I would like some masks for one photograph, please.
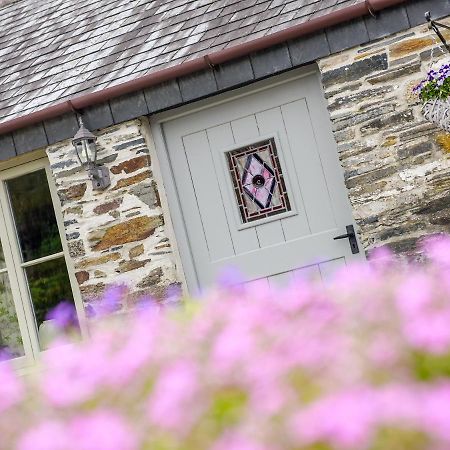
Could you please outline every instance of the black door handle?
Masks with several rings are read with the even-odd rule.
[[[349,225],[345,227],[347,232],[346,234],[339,235],[333,238],[335,240],[345,239],[349,239],[349,243],[351,248],[352,254],[356,254],[359,253],[359,249],[356,237],[356,234],[353,225]]]

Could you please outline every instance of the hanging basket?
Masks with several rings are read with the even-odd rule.
[[[425,119],[430,122],[438,126],[444,130],[450,133],[450,98],[443,100],[439,99],[435,99],[429,100],[425,102],[422,108],[422,113]]]

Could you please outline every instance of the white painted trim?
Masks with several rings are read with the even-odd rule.
[[[150,163],[154,178],[156,182],[158,190],[157,194],[158,194],[161,204],[164,220],[164,228],[170,243],[176,266],[176,270],[177,278],[182,284],[183,295],[188,295],[187,283],[176,237],[170,210],[168,204],[166,189],[164,182],[158,155],[149,120],[147,117],[141,117],[141,129],[146,145],[149,150],[150,159]]]
[[[64,252],[59,252],[54,254],[43,257],[29,261],[21,263],[21,267],[25,268],[42,263],[56,259],[60,258],[65,256]]]
[[[24,269],[29,266],[63,257],[66,264],[83,337],[87,336],[87,330],[84,309],[74,272],[73,264],[69,254],[68,246],[66,241],[61,208],[47,158],[43,156],[42,150],[33,152],[34,156],[40,155],[40,159],[33,159],[28,162],[21,160],[19,165],[0,170],[0,224],[4,224],[6,232],[2,237],[3,248],[17,315],[24,345],[26,357],[13,359],[14,367],[21,369],[34,363],[40,356],[41,351],[39,347],[38,332],[35,322],[31,299]],[[62,245],[64,251],[23,263],[6,186],[5,181],[23,175],[34,172],[40,170],[45,170]]]
[[[46,157],[45,150],[41,148],[37,150],[19,155],[4,161],[0,161],[0,171],[20,166],[20,165],[29,163],[36,160],[41,159]]]
[[[54,180],[48,161],[46,159],[47,163],[45,167],[50,192],[52,199],[59,232],[64,255],[68,274],[72,290],[75,306],[77,312],[81,333],[83,338],[88,338],[88,328],[86,315],[79,286],[75,274],[75,270],[74,263],[69,251],[66,235],[61,205]]]
[[[171,182],[164,183],[165,189],[165,195],[169,198],[173,199],[170,209],[174,233],[177,237],[177,243],[180,261],[183,261],[182,266],[188,292],[193,296],[196,292],[198,284],[198,277],[196,272],[189,240],[187,234],[185,227],[177,227],[175,223],[184,223],[183,215],[179,201],[179,197],[175,183]],[[172,165],[166,147],[165,137],[164,137],[161,124],[150,121],[152,134],[155,144],[155,148],[159,163],[163,180],[172,180],[174,176],[172,169]]]

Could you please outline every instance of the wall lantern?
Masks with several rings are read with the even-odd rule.
[[[84,126],[81,116],[79,119],[80,128],[72,140],[73,145],[75,149],[77,157],[82,167],[83,167],[87,170],[89,177],[92,181],[93,190],[102,190],[106,188],[110,185],[110,176],[108,168],[106,166],[97,164],[97,152],[98,150],[96,142],[96,137]]]

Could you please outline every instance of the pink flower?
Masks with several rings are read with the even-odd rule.
[[[310,445],[320,442],[326,442],[338,448],[351,449],[365,448],[373,434],[376,417],[374,407],[374,397],[371,391],[367,389],[356,389],[336,394],[321,399],[297,414],[293,421],[293,431],[298,440],[300,445]]]
[[[211,450],[269,450],[272,448],[264,444],[261,444],[251,439],[245,437],[235,432],[228,432],[222,436],[215,442],[211,448]]]
[[[200,391],[200,384],[198,378],[199,374],[197,368],[192,362],[182,359],[173,363],[167,367],[160,373],[149,401],[148,412],[151,422],[164,429],[182,432],[189,427],[195,419],[196,413],[196,409],[199,405],[200,399],[196,397]]]
[[[435,354],[444,354],[450,352],[450,310],[445,311],[437,311],[425,313],[417,317],[412,318],[404,324],[404,328],[405,336],[407,340],[412,347],[426,351]]]
[[[426,239],[423,243],[423,247],[428,257],[436,264],[448,267],[450,267],[450,236],[442,235],[436,235]]]
[[[78,450],[76,443],[72,440],[68,430],[63,423],[55,420],[48,420],[26,430],[19,440],[17,448],[19,450]]]
[[[0,413],[4,413],[7,409],[15,405],[23,399],[24,393],[24,389],[23,385],[19,380],[9,363],[5,362],[0,362]]]
[[[84,415],[82,415],[72,420],[70,424],[70,432],[74,443],[77,450],[134,450],[138,448],[138,440],[134,431],[121,415],[112,411],[106,410],[100,410]]]
[[[62,344],[54,347],[45,354],[44,358],[47,368],[42,379],[42,391],[51,405],[62,407],[73,406],[84,402],[92,397],[104,382],[109,369],[106,357],[109,351],[112,335],[108,337],[99,335],[88,345]]]
[[[419,272],[416,270],[410,272],[408,277],[402,282],[397,291],[397,305],[401,313],[408,319],[416,315],[421,313],[424,309],[430,305],[433,299],[433,286],[430,278],[424,273]]]

